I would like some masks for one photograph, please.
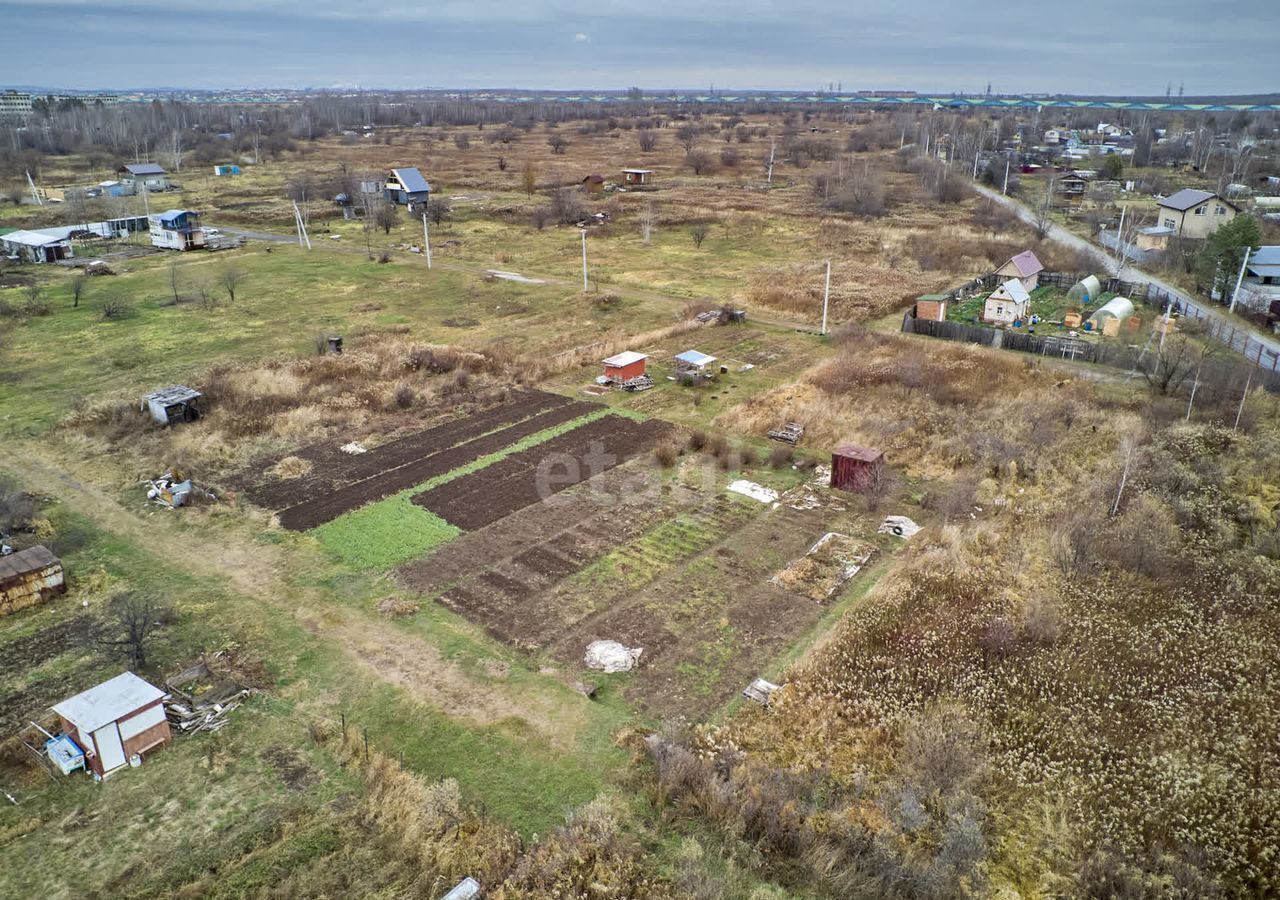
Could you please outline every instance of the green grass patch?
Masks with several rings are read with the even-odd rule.
[[[513,454],[538,445],[608,415],[611,411],[603,408],[567,422],[537,432],[496,451],[427,481],[345,514],[310,531],[335,559],[361,569],[388,568],[422,555],[451,540],[461,533],[459,529],[429,510],[411,502],[413,496],[487,467]]]

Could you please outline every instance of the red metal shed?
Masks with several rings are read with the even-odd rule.
[[[831,487],[854,492],[862,492],[868,489],[881,472],[884,465],[884,454],[882,450],[850,444],[839,446],[832,454],[831,479]]]
[[[624,351],[602,361],[604,378],[613,383],[621,383],[645,374],[648,356],[634,351],[633,351]]]

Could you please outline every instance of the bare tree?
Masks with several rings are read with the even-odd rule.
[[[554,133],[547,138],[547,144],[551,149],[553,154],[562,155],[569,142],[562,135]]]
[[[381,227],[385,234],[389,235],[390,230],[399,223],[399,211],[397,206],[393,204],[384,202],[378,205],[374,217],[374,221],[377,227]]]
[[[432,223],[439,225],[446,221],[452,211],[451,205],[441,197],[439,197],[429,203],[427,213]]]
[[[651,152],[656,148],[658,140],[657,133],[650,129],[643,128],[637,130],[636,134],[639,148],[643,152]]]
[[[531,197],[535,190],[537,185],[537,171],[532,161],[526,161],[522,174],[522,186],[526,193],[526,195]]]
[[[147,653],[152,633],[157,625],[157,610],[153,598],[147,594],[126,591],[114,595],[107,603],[106,632],[97,635],[95,641],[98,645],[123,654],[128,658],[133,669],[141,670],[147,667]]]
[[[649,202],[639,215],[639,220],[642,239],[646,244],[650,242],[653,230],[656,223],[656,212],[653,203]]]
[[[70,288],[73,299],[73,308],[78,308],[81,299],[87,286],[88,276],[82,271],[77,271],[70,283]]]
[[[169,282],[174,304],[179,303],[181,299],[179,287],[180,287],[179,274],[179,264],[176,256],[170,261],[169,268]]]
[[[247,273],[234,263],[228,263],[221,271],[219,278],[222,287],[227,294],[230,302],[235,303],[237,290],[246,277]]]
[[[690,227],[690,236],[696,248],[700,248],[709,232],[709,226],[705,223],[697,223]]]
[[[700,175],[711,170],[713,163],[713,158],[711,154],[705,151],[695,149],[687,153],[685,160],[686,164],[690,166],[695,175]]]
[[[676,131],[676,138],[681,147],[688,153],[693,150],[699,135],[699,131],[693,124],[687,124],[679,127]]]

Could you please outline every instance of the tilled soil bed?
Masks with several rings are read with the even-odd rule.
[[[430,510],[457,527],[468,531],[482,528],[582,481],[609,470],[653,446],[671,432],[672,426],[659,420],[639,422],[612,414],[542,444],[514,454],[495,466],[476,472],[414,496],[411,501]]]
[[[328,494],[336,489],[376,476],[385,470],[417,457],[426,456],[535,415],[571,403],[569,398],[540,391],[530,391],[515,394],[506,402],[382,444],[363,454],[349,454],[339,451],[338,442],[330,441],[305,447],[291,454],[311,463],[313,472],[303,477],[288,479],[274,478],[247,488],[246,492],[251,502],[268,509],[285,509]]]
[[[379,455],[384,467],[373,475],[281,511],[278,518],[284,527],[294,530],[306,530],[332,520],[349,511],[425,482],[495,452],[537,432],[560,425],[599,409],[599,405],[575,401],[553,407],[502,429],[453,445],[436,442],[434,451],[423,453],[423,446],[431,446],[431,432],[423,433],[423,445],[402,444],[395,453]]]

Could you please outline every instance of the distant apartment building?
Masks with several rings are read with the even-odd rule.
[[[26,118],[34,112],[38,101],[50,101],[56,103],[64,101],[80,101],[87,105],[98,103],[105,105],[115,105],[121,100],[117,95],[105,94],[90,94],[76,95],[64,94],[38,95],[12,90],[0,91],[0,119],[11,118]]]

